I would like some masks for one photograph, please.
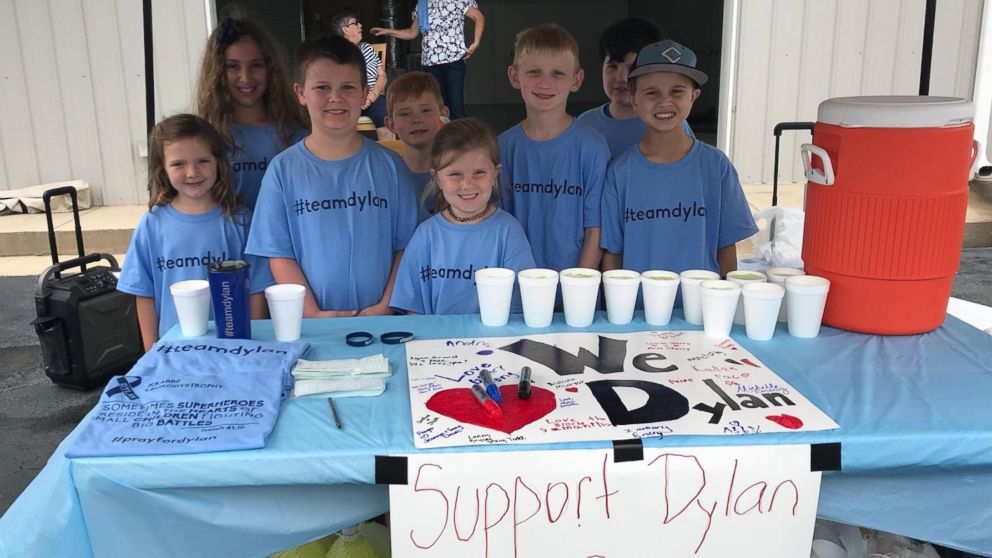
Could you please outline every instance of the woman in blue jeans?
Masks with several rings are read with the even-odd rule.
[[[384,35],[405,40],[412,40],[422,33],[422,65],[424,70],[432,74],[439,83],[444,101],[448,107],[453,120],[464,116],[464,88],[465,62],[478,48],[483,34],[485,19],[475,0],[418,0],[417,9],[413,12],[411,27],[404,29],[371,28],[371,33],[377,36]],[[472,43],[466,47],[464,39],[464,27],[465,17],[474,22],[474,38]]]

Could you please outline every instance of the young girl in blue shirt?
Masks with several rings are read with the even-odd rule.
[[[274,156],[307,135],[306,120],[293,91],[284,54],[269,32],[253,21],[239,17],[225,17],[211,34],[206,44],[196,92],[197,112],[229,140],[232,179],[237,199],[254,212],[263,175]]]
[[[252,212],[236,203],[223,137],[207,122],[196,115],[180,114],[166,119],[155,126],[150,135],[148,172],[149,210],[142,218],[131,239],[117,289],[135,295],[138,319],[146,351],[178,321],[169,286],[175,282],[193,279],[207,279],[207,265],[216,261],[245,259],[250,265],[251,318],[265,318],[267,313],[263,292],[266,287],[274,283],[266,261],[243,254]]]
[[[476,270],[490,267],[508,268],[515,271],[536,267],[532,253],[522,227],[512,215],[498,208],[499,192],[496,182],[500,166],[499,149],[495,135],[483,122],[472,117],[451,122],[438,132],[431,151],[431,180],[424,195],[433,197],[437,213],[417,227],[402,257],[390,303],[390,307],[416,314],[466,314],[479,312],[474,276]],[[519,313],[519,300],[516,296],[512,308]]]

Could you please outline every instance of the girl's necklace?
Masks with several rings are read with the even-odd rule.
[[[453,213],[450,207],[446,210],[451,219],[459,223],[469,223],[481,219],[490,213],[491,210],[495,208],[495,205],[487,204],[487,206],[481,211],[473,215],[465,217],[459,217]]]

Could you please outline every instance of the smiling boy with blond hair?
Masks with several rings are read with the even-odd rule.
[[[566,111],[568,94],[579,90],[584,76],[578,60],[578,47],[573,37],[560,25],[546,24],[524,30],[517,35],[514,47],[514,62],[507,70],[510,84],[520,91],[526,107],[526,119],[499,136],[499,143],[503,165],[500,175],[503,207],[520,221],[531,244],[537,266],[557,270],[573,267],[598,268],[601,259],[600,240],[600,205],[602,186],[610,154],[606,140],[598,133],[577,122]]]

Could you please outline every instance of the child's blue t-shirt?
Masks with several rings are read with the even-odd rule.
[[[170,205],[152,207],[142,218],[132,236],[117,286],[120,291],[138,296],[154,298],[159,322],[158,330],[160,338],[174,325],[179,323],[169,286],[177,281],[208,278],[208,264],[225,260],[244,260],[250,264],[249,282],[251,294],[258,293],[274,283],[267,261],[263,258],[246,255],[245,249],[251,217],[251,212],[243,208],[228,218],[219,207],[206,213],[193,215],[180,212]]]
[[[237,197],[242,204],[254,212],[264,172],[274,157],[286,148],[279,134],[278,127],[274,124],[255,126],[233,123],[229,125],[233,147],[230,157],[232,179]],[[301,128],[293,133],[289,141],[289,147],[307,136],[307,130]]]
[[[637,271],[657,269],[679,272],[689,269],[706,269],[718,272],[717,250],[755,234],[757,229],[741,187],[736,170],[726,156],[716,148],[697,140],[685,157],[674,163],[659,164],[647,160],[637,148],[629,149],[611,163],[603,189],[601,247],[611,253],[623,255],[623,268]]]
[[[261,256],[295,259],[304,273],[320,309],[342,311],[362,310],[381,301],[391,271],[394,253],[404,249],[416,225],[416,208],[412,178],[403,160],[393,151],[365,138],[358,152],[344,159],[333,161],[322,160],[311,153],[304,142],[299,142],[274,158],[264,176],[255,217],[249,237],[247,252]]]
[[[424,193],[431,179],[431,174],[429,171],[425,172],[411,172],[414,182],[414,192],[416,197],[417,207],[417,221],[418,225],[431,217],[434,204],[433,196],[429,199],[424,199]]]
[[[519,223],[508,213],[498,210],[483,222],[471,224],[453,224],[441,214],[433,216],[418,227],[402,258],[390,303],[390,307],[422,314],[467,314],[480,312],[474,278],[475,270],[491,267],[501,267],[517,271],[535,267],[530,247]],[[520,312],[519,296],[515,295],[510,309],[514,312]]]
[[[500,174],[501,206],[520,222],[531,245],[535,261],[539,267],[560,270],[577,266],[583,245],[585,228],[600,227],[600,205],[603,180],[609,159],[609,146],[599,133],[573,121],[569,127],[557,137],[546,141],[536,141],[527,137],[520,123],[499,136],[502,165]]]
[[[641,119],[636,117],[628,119],[616,119],[609,114],[609,102],[601,106],[587,110],[576,118],[579,122],[599,132],[607,141],[612,159],[616,158],[640,140],[646,133],[646,125]],[[687,121],[683,121],[683,128],[690,137],[695,137]]]

